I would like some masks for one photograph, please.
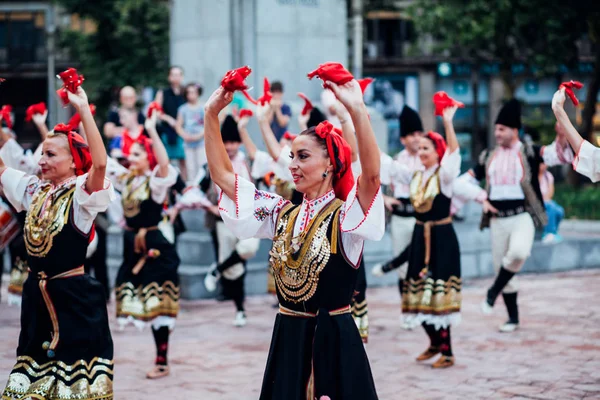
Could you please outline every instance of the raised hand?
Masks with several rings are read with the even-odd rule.
[[[212,113],[218,115],[226,106],[230,104],[233,98],[233,92],[227,91],[221,86],[214,91],[205,104],[205,113]]]
[[[557,90],[553,96],[552,101],[552,110],[555,112],[559,110],[564,110],[564,104],[566,99],[565,90],[565,89],[566,88],[562,87]]]
[[[47,109],[43,114],[39,114],[37,113],[32,116],[32,120],[36,126],[45,125],[47,119],[48,113]]]
[[[362,91],[358,82],[354,79],[342,85],[338,85],[330,81],[327,81],[326,84],[331,90],[335,94],[336,98],[340,101],[349,112],[364,107],[364,103]]]
[[[76,109],[79,112],[82,107],[89,106],[88,98],[87,95],[80,85],[74,93],[68,90],[66,91],[68,96],[69,101]]]
[[[447,107],[443,110],[442,114],[442,118],[444,122],[452,122],[454,116],[458,108],[458,106],[453,106]]]

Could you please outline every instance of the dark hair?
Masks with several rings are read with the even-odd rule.
[[[173,65],[171,66],[170,66],[168,71],[169,75],[171,73],[173,69],[179,69],[183,75],[184,71],[183,67],[177,65]]]
[[[326,118],[324,114],[316,107],[314,107],[310,112],[309,121],[308,119],[307,126],[308,128],[312,127],[316,127],[319,123],[326,121]]]
[[[192,82],[185,85],[184,92],[184,96],[186,100],[187,101],[188,101],[187,92],[189,88],[196,88],[198,92],[198,96],[200,97],[201,96],[203,92],[203,87],[198,84],[194,82]]]
[[[275,81],[271,83],[270,90],[272,92],[278,92],[283,93],[283,84],[279,81]]]

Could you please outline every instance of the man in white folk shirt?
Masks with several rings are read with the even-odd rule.
[[[575,157],[564,136],[558,133],[556,140],[551,144],[544,147],[521,142],[518,135],[521,128],[521,113],[519,101],[513,99],[506,103],[501,110],[495,122],[496,147],[492,151],[485,150],[480,156],[477,164],[459,179],[466,185],[473,185],[472,180],[486,180],[486,188],[480,190],[473,199],[483,204],[481,228],[490,227],[492,244],[492,253],[494,269],[497,275],[494,282],[487,292],[486,299],[480,304],[484,314],[491,314],[496,298],[502,293],[508,314],[508,321],[500,327],[500,332],[512,332],[519,327],[519,312],[517,302],[517,283],[514,275],[519,272],[530,254],[534,239],[536,227],[541,228],[548,222],[538,179],[541,162],[550,166],[571,162]]]

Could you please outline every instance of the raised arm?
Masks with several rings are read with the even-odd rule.
[[[82,124],[87,136],[87,142],[90,149],[92,160],[92,166],[89,172],[86,184],[86,188],[88,192],[95,192],[104,189],[104,182],[106,173],[107,159],[107,155],[103,141],[90,108],[87,96],[83,88],[79,87],[76,93],[67,91],[70,103],[74,106],[76,110],[80,115]]]
[[[146,130],[152,140],[152,150],[156,159],[157,165],[160,168],[157,172],[157,177],[163,178],[168,176],[169,158],[167,152],[161,139],[160,138],[156,129],[157,115],[155,111],[150,118],[146,118],[145,125]]]
[[[558,122],[564,129],[566,138],[573,149],[577,151],[580,149],[584,141],[571,122],[564,108],[565,96],[565,89],[561,87],[554,95],[552,101],[552,109]]]
[[[335,105],[336,113],[339,119],[341,126],[344,139],[348,142],[349,145],[352,150],[352,163],[358,160],[359,156],[357,139],[350,115],[344,106],[339,102]]]
[[[49,131],[46,125],[47,115],[48,115],[48,111],[47,110],[42,114],[35,114],[31,117],[34,123],[40,134],[41,139],[42,143],[46,138]]]
[[[454,106],[452,107],[448,107],[443,110],[443,118],[442,116],[446,136],[447,148],[448,153],[452,153],[459,148],[458,142],[452,121],[458,107]]]
[[[233,100],[233,93],[225,90],[223,87],[219,87],[211,96],[205,105],[205,148],[207,156],[208,165],[212,180],[229,198],[235,199],[236,191],[235,189],[236,181],[234,170],[223,143],[220,130],[219,117],[219,113]]]
[[[246,116],[241,118],[238,122],[238,130],[243,144],[250,159],[254,161],[257,149],[256,146],[250,136],[248,132],[247,127],[250,117]]]
[[[277,140],[271,128],[269,121],[270,109],[270,105],[266,105],[262,106],[258,104],[256,112],[260,130],[264,141],[266,145],[268,153],[274,160],[278,159],[281,153],[281,146]]]
[[[356,131],[357,140],[359,153],[366,155],[360,158],[362,173],[358,179],[358,199],[362,209],[366,214],[369,209],[372,201],[375,197],[380,189],[380,156],[367,156],[370,155],[379,155],[380,153],[373,130],[371,126],[360,86],[355,79],[343,85],[339,86],[332,82],[326,82],[338,99],[345,107],[348,111],[350,115]]]

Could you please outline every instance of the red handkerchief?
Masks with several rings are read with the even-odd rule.
[[[39,102],[41,103],[34,104],[28,107],[26,111],[26,116],[24,120],[28,122],[32,120],[33,115],[38,114],[42,114],[47,111],[46,104],[43,102]]]
[[[154,101],[152,102],[151,102],[147,111],[147,117],[150,118],[152,117],[153,112],[163,113],[164,111],[161,105],[158,103]]]
[[[571,100],[576,107],[579,103],[578,99],[575,95],[573,89],[578,89],[576,90],[583,88],[583,83],[576,81],[572,80],[568,82],[564,82],[560,84],[559,88],[565,88],[565,92],[566,94]]]
[[[11,105],[4,105],[0,110],[0,117],[2,117],[2,121],[4,121],[6,125],[11,130],[13,126],[13,122],[11,117],[12,107]]]
[[[221,82],[222,87],[226,90],[232,92],[239,90],[243,91],[248,89],[245,79],[249,76],[252,71],[248,66],[244,66],[227,72]]]
[[[453,99],[444,91],[440,91],[435,93],[433,97],[433,101],[435,106],[435,116],[443,116],[443,110],[448,107],[457,106],[460,108],[464,108],[464,104]]]
[[[254,116],[252,110],[248,109],[241,109],[239,112],[239,118],[250,117]]]
[[[373,78],[362,78],[364,79],[359,79],[357,80],[360,86],[362,92],[364,96],[364,94],[367,88],[374,80]]]
[[[314,107],[313,105],[306,95],[302,93],[298,93],[297,95],[302,99],[305,101],[304,106],[301,112],[301,115],[307,115]]]
[[[73,93],[76,93],[78,87],[82,84],[84,80],[84,76],[78,74],[77,70],[73,68],[70,68],[58,74],[57,77],[63,81],[63,87],[56,91],[64,107],[69,104],[67,90]]]
[[[341,63],[327,62],[329,63],[320,64],[318,68],[307,75],[309,79],[317,77],[324,81],[324,82],[329,81],[336,83],[338,85],[342,85],[354,79],[353,75],[347,70],[344,67]],[[322,87],[327,88],[326,83]]]

